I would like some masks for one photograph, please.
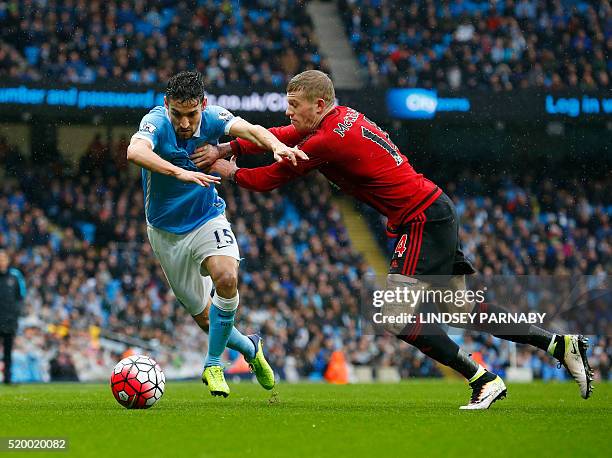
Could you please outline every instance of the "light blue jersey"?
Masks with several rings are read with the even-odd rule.
[[[185,183],[175,178],[143,169],[142,178],[145,201],[145,214],[148,225],[176,234],[183,234],[191,231],[224,212],[225,203],[212,184],[208,188],[192,183]],[[164,159],[181,168],[192,171],[200,171],[189,158],[197,147],[205,143],[216,145],[220,137],[228,134],[232,124],[239,119],[220,106],[207,106],[203,112],[200,125],[191,139],[181,140],[177,138],[166,109],[162,106],[157,106],[142,118],[138,132],[133,136],[150,142],[154,152]]]

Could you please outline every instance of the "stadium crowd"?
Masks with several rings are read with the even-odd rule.
[[[330,73],[329,63],[321,54],[304,0],[220,0],[174,1],[127,0],[116,2],[72,0],[0,2],[0,76],[25,81],[53,80],[68,83],[118,82],[155,83],[165,82],[172,73],[193,67],[205,74],[207,86],[222,87],[229,84],[284,86],[290,76],[307,69],[317,68]],[[439,90],[488,89],[502,91],[525,88],[585,91],[610,88],[612,68],[609,58],[612,47],[612,8],[608,0],[450,0],[403,1],[397,0],[338,0],[339,14],[343,17],[347,35],[369,85],[435,88]]]
[[[153,354],[170,378],[199,376],[207,339],[176,302],[146,239],[140,180],[131,175],[122,156],[126,139],[109,146],[96,137],[76,171],[70,171],[60,160],[37,169],[13,159],[14,168],[6,170],[0,186],[0,246],[9,247],[15,266],[25,274],[28,290],[15,353],[14,380],[88,380],[106,378],[110,367],[120,358],[126,344]],[[333,351],[341,349],[352,366],[397,367],[402,376],[441,376],[438,367],[416,350],[392,338],[362,335],[358,318],[361,292],[368,289],[372,271],[358,253],[353,249],[326,180],[312,176],[285,189],[267,194],[251,193],[225,183],[221,189],[242,255],[238,327],[245,332],[261,332],[265,337],[270,362],[281,377],[290,381],[302,378],[321,379]],[[500,190],[486,198],[479,197],[488,178],[465,174],[462,179],[445,184],[449,194],[454,196],[462,216],[462,237],[467,251],[479,269],[496,273],[528,273],[534,267],[541,273],[577,273],[597,275],[609,271],[611,260],[610,202],[601,181],[561,189],[554,182],[490,182]],[[511,360],[509,344],[489,336],[461,332],[456,338],[502,374]],[[543,379],[566,377],[548,355],[519,346],[517,361]],[[599,377],[609,378],[610,342],[600,337],[590,357]],[[8,159],[18,152],[7,146],[1,150]],[[228,358],[236,363],[238,355],[228,352]]]
[[[584,90],[609,89],[612,69],[609,57],[612,47],[612,8],[608,0],[508,0],[490,1],[478,0],[422,1],[382,0],[339,0],[339,7],[349,39],[370,85],[435,88],[439,90],[484,89],[499,91],[527,88],[544,88],[552,90],[573,89]]]
[[[319,53],[310,18],[306,13],[303,0],[223,0],[173,1],[129,0],[108,2],[76,0],[55,0],[51,1],[0,1],[0,77],[9,77],[25,81],[51,80],[67,83],[119,82],[154,83],[165,82],[173,74],[182,70],[195,68],[205,74],[207,86],[221,87],[228,84],[267,85],[283,86],[289,77],[301,71],[315,68],[330,72],[327,63]]]

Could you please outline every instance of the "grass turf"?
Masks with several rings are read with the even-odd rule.
[[[612,384],[598,384],[592,400],[581,400],[575,383],[555,383],[509,384],[509,397],[493,405],[489,411],[463,412],[457,408],[469,398],[468,386],[458,381],[426,381],[386,384],[336,386],[317,384],[279,385],[276,404],[269,402],[269,393],[250,383],[232,384],[232,395],[226,399],[211,397],[200,382],[170,382],[162,400],[150,410],[141,411],[124,409],[115,402],[108,386],[100,384],[55,384],[0,387],[0,437],[64,437],[69,439],[69,451],[61,453],[26,452],[23,456],[97,456],[230,457],[234,456],[273,457],[320,457],[401,456],[478,456],[484,453],[496,456],[609,456],[610,432],[612,428]],[[22,455],[10,452],[6,456]]]

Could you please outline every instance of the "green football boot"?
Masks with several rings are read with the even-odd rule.
[[[228,385],[225,380],[223,369],[221,366],[209,366],[204,369],[202,376],[203,383],[209,387],[210,392],[212,396],[219,396],[228,397],[230,393],[230,389]]]
[[[260,385],[267,390],[272,390],[275,385],[275,379],[274,372],[265,358],[263,351],[262,338],[257,335],[248,335],[247,337],[252,341],[256,349],[255,357],[251,360],[247,360],[248,363],[251,370],[255,375]]]

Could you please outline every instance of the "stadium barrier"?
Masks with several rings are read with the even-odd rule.
[[[337,103],[351,106],[381,120],[390,117],[397,120],[427,120],[436,119],[457,122],[473,123],[494,119],[502,121],[530,122],[536,120],[552,121],[559,120],[576,120],[580,121],[609,120],[612,116],[612,99],[608,91],[590,92],[556,92],[532,90],[525,90],[496,93],[485,91],[457,92],[447,93],[421,88],[399,88],[377,89],[365,91],[337,91]],[[163,87],[100,85],[46,85],[0,80],[0,103],[9,118],[22,116],[24,107],[33,115],[51,117],[56,120],[80,118],[90,119],[92,112],[108,120],[120,113],[137,123],[144,110],[163,103]],[[268,123],[283,122],[286,106],[285,93],[277,88],[257,87],[253,88],[229,86],[221,89],[213,88],[208,92],[209,103],[220,105],[236,113],[256,118],[264,114]],[[16,108],[12,114],[9,108]]]

